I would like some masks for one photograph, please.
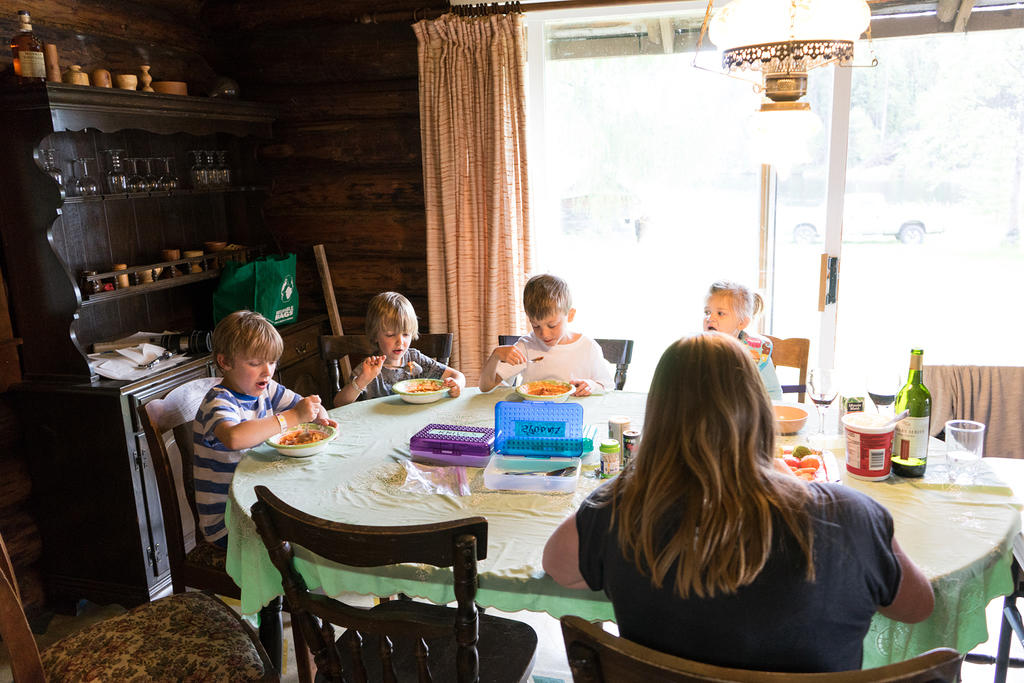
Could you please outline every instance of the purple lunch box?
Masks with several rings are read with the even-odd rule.
[[[494,428],[430,423],[410,438],[410,450],[414,460],[438,464],[458,465],[477,467],[485,467],[490,459],[494,435]]]

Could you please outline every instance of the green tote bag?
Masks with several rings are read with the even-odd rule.
[[[244,309],[260,313],[276,326],[296,322],[298,315],[298,296],[295,279],[297,256],[293,254],[265,256],[245,264],[229,261],[223,267],[218,287],[213,296],[213,312],[215,324],[234,311]]]

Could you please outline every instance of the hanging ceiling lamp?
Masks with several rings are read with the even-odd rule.
[[[722,52],[722,66],[727,72],[748,71],[762,71],[764,92],[772,103],[794,103],[807,92],[807,71],[831,63],[850,65],[853,59],[854,43],[870,25],[870,10],[865,0],[733,0],[726,6],[718,10],[710,20],[709,38]]]

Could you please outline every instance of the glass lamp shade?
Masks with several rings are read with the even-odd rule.
[[[758,164],[769,164],[773,166],[780,177],[787,177],[794,167],[812,161],[809,144],[822,128],[822,123],[806,103],[774,103],[765,101],[760,110],[751,117],[748,124],[749,148],[753,161]]]
[[[852,59],[853,44],[870,24],[870,9],[865,0],[734,0],[714,14],[709,25],[709,38],[723,53],[723,67],[731,70],[742,69],[773,71],[805,71],[837,59],[846,63]]]

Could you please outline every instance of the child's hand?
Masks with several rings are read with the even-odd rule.
[[[461,392],[461,388],[454,378],[449,377],[444,380],[444,386],[448,388],[450,397],[454,398],[459,396]]]
[[[360,378],[364,379],[364,386],[380,375],[386,357],[382,355],[380,356],[369,356],[365,358],[362,364],[362,370],[359,374]]]
[[[300,400],[293,408],[295,411],[300,423],[311,422],[317,418],[323,410],[319,396],[315,395],[310,395]],[[323,415],[327,416],[325,410]]]
[[[497,346],[492,354],[500,361],[512,365],[518,365],[527,362],[527,358],[518,347],[514,345],[508,346]]]
[[[329,426],[338,429],[339,427],[338,422],[328,417],[318,417],[315,422],[324,426]]]
[[[570,380],[571,384],[577,388],[572,395],[579,397],[587,396],[591,394],[591,388],[589,382],[584,379],[579,380]]]

